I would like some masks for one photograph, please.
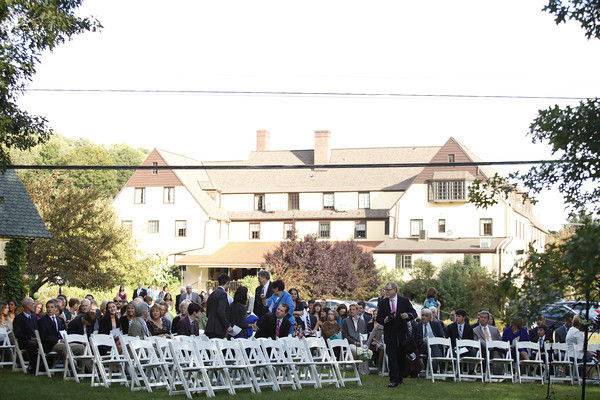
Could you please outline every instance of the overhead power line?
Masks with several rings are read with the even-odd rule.
[[[427,163],[429,162],[417,163],[385,163],[379,164],[375,163],[357,164],[326,164],[316,165],[306,164],[286,165],[282,164],[264,165],[163,165],[156,166],[150,165],[11,165],[7,166],[8,169],[23,170],[251,170],[274,169],[290,170],[297,169],[340,169],[363,168],[403,168],[426,167],[449,167],[472,166],[517,165],[554,164],[562,164],[575,162],[576,161],[558,160],[515,160],[511,161],[492,161]],[[596,159],[581,159],[576,162],[591,162],[598,163],[600,160]]]
[[[588,97],[570,96],[515,95],[482,94],[438,93],[383,92],[323,91],[287,91],[265,90],[228,90],[162,89],[130,89],[124,88],[118,89],[84,88],[29,88],[24,91],[36,93],[70,93],[74,94],[81,93],[126,94],[157,94],[180,95],[207,95],[254,96],[297,97],[355,97],[362,98],[366,97],[385,98],[452,98],[475,99],[504,99],[527,100],[562,100],[566,101],[575,100],[583,100]]]

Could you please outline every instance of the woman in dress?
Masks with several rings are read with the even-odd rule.
[[[119,321],[119,325],[123,334],[128,334],[129,330],[129,327],[136,315],[136,304],[133,302],[131,302],[126,306],[124,315],[122,315]]]
[[[151,307],[150,312],[150,317],[147,323],[149,333],[153,336],[165,335],[170,333],[170,326],[167,326],[161,314],[161,306],[156,304]]]

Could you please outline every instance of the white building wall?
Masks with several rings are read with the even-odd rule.
[[[249,222],[232,222],[228,225],[230,225],[230,231],[229,236],[231,241],[245,241],[249,240]]]
[[[283,240],[283,222],[279,221],[269,221],[267,222],[261,222],[261,236],[260,241],[279,241]]]
[[[265,207],[266,211],[283,211],[288,209],[288,193],[266,193],[265,196]]]
[[[299,193],[300,206],[300,210],[307,211],[317,211],[323,209],[323,197],[322,193]]]
[[[392,208],[402,193],[403,192],[385,192],[378,191],[374,192],[370,192],[370,209],[388,209]]]
[[[254,211],[254,194],[224,194],[221,196],[222,206],[226,211]]]
[[[308,235],[318,235],[319,221],[296,221],[295,226],[296,230],[296,234],[298,238],[302,238]]]
[[[354,210],[358,209],[358,192],[334,192],[334,201],[335,209],[339,211]]]
[[[354,234],[355,222],[353,221],[331,221],[330,227],[330,231],[331,239],[329,240],[335,240],[340,241],[345,240],[349,240],[354,238]]]
[[[399,201],[399,213],[397,221],[397,237],[410,237],[410,219],[423,219],[423,229],[427,230],[428,237],[480,237],[480,218],[491,218],[493,222],[493,237],[504,237],[506,233],[506,224],[505,220],[506,207],[505,203],[501,202],[486,209],[477,208],[472,203],[434,203],[428,201],[427,184],[412,184]],[[446,234],[438,233],[438,219],[446,219]]]
[[[134,204],[134,187],[124,187],[114,200],[113,204],[118,216],[121,221],[132,221],[132,233],[140,250],[147,254],[157,254],[163,256],[177,252],[202,247],[204,243],[205,224],[209,221],[207,215],[186,188],[178,185],[175,189],[175,204],[163,204],[163,187],[146,187],[146,195],[145,204]],[[186,220],[187,237],[175,237],[175,220]],[[148,220],[159,220],[159,232],[155,234],[148,233]],[[207,239],[214,237],[207,235]]]

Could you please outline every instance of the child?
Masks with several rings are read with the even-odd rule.
[[[426,309],[433,308],[439,309],[441,305],[439,301],[437,299],[438,291],[434,288],[429,288],[427,292],[427,297],[424,302],[423,307],[424,308]]]

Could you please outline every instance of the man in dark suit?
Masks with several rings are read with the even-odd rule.
[[[144,288],[143,288],[141,284],[138,284],[138,287],[134,290],[132,300],[133,300],[138,297],[145,298],[145,297],[147,294],[147,290]]]
[[[210,338],[225,338],[227,334],[231,329],[230,322],[230,307],[225,287],[226,288],[230,280],[229,276],[225,274],[221,274],[218,278],[218,282],[219,286],[209,295],[207,302],[207,322],[205,330],[206,336]]]
[[[183,288],[180,288],[180,294],[176,295],[175,302],[175,310],[177,310],[177,312],[180,308],[180,305],[184,298],[183,295],[186,293],[185,288],[181,287]]]
[[[263,299],[269,299],[273,294],[273,289],[270,280],[270,273],[265,270],[260,270],[257,275],[259,283],[259,286],[256,288],[254,298],[253,312],[256,316],[260,318],[270,310],[264,305]]]
[[[421,321],[416,325],[416,329],[421,333],[423,340],[423,348],[421,349],[421,353],[426,359],[428,355],[427,344],[427,340],[434,337],[441,338],[445,337],[444,329],[441,323],[437,320],[433,319],[433,314],[431,310],[425,308],[421,310]],[[441,357],[443,354],[443,348],[440,346],[431,346],[432,357]]]
[[[276,309],[275,313],[268,313],[263,315],[257,323],[257,329],[256,338],[269,338],[273,339],[286,337],[290,334],[291,324],[287,315],[289,311],[289,306],[283,302]]]
[[[386,346],[386,352],[388,356],[389,372],[389,383],[388,387],[393,388],[403,383],[403,379],[407,372],[406,348],[407,344],[407,322],[416,318],[416,312],[408,299],[398,295],[398,285],[392,281],[385,285],[385,297],[379,300],[378,305],[377,323],[384,325],[384,339]]]
[[[66,331],[66,326],[62,318],[57,317],[57,310],[56,301],[52,299],[46,302],[46,314],[37,321],[38,329],[44,351],[46,353],[53,351],[57,352],[60,358],[64,358],[64,352],[63,339],[60,333],[62,331]]]
[[[564,324],[562,325],[554,331],[554,339],[556,343],[565,343],[566,341],[566,336],[568,331],[571,327],[573,324],[573,319],[574,315],[570,313],[569,313],[564,316]]]
[[[372,318],[371,314],[365,312],[366,301],[359,301],[357,302],[358,310],[358,314],[360,318],[364,320],[366,325],[368,325]]]
[[[455,311],[455,318],[454,322],[447,326],[447,337],[451,339],[452,347],[454,350],[456,343],[456,339],[463,340],[474,340],[474,334],[473,329],[467,321],[467,312],[463,309],[459,309]]]
[[[177,325],[177,334],[187,336],[199,336],[199,329],[198,316],[200,312],[201,308],[197,303],[190,303],[187,309],[187,316],[181,317]]]
[[[35,304],[32,298],[26,297],[22,303],[23,311],[16,316],[13,322],[14,333],[21,350],[26,352],[27,358],[29,360],[28,373],[35,374],[38,350],[38,346],[35,336],[35,332],[37,329],[37,322],[34,313]]]

